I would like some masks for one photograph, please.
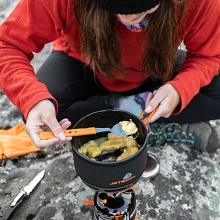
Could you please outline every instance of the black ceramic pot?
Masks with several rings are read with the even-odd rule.
[[[72,141],[72,147],[74,158],[74,163],[76,171],[85,184],[98,191],[113,192],[120,191],[128,188],[134,185],[138,180],[141,176],[145,169],[147,162],[147,150],[146,146],[147,128],[139,118],[132,114],[128,112],[119,110],[106,110],[102,111],[99,111],[88,115],[81,119],[73,128],[100,127],[111,127],[117,123],[121,121],[127,121],[131,119],[136,125],[139,131],[139,135],[137,139],[137,143],[141,146],[139,151],[135,154],[125,160],[113,162],[104,162],[94,161],[80,154],[78,150],[81,146],[91,140],[107,136],[107,133],[101,133],[93,135],[86,136],[74,137]]]

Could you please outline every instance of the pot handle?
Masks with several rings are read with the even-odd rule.
[[[146,125],[155,113],[158,109],[159,108],[159,104],[144,120],[143,119],[143,123]],[[143,111],[139,117],[141,120],[146,113],[145,110],[143,110]]]
[[[67,137],[82,136],[87,135],[96,134],[96,130],[95,127],[90,127],[88,128],[84,128],[74,129],[64,130],[64,132]],[[40,132],[39,135],[42,140],[51,139],[49,138],[53,138],[56,136],[50,131],[46,131],[44,132]]]

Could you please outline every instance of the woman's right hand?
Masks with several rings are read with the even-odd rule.
[[[63,131],[64,130],[68,128],[71,124],[71,123],[68,119],[64,119],[59,123],[56,118],[55,108],[53,104],[50,100],[42,100],[32,107],[28,114],[26,122],[26,131],[28,135],[29,135],[36,147],[43,147],[51,145],[60,142],[70,141],[73,138],[69,137],[66,137]],[[46,130],[51,130],[56,137],[57,138],[53,138],[46,140],[41,140],[39,136],[39,132],[44,131]]]
[[[152,112],[158,105],[159,107],[155,113],[149,121],[149,123],[151,123],[155,121],[159,118],[161,117],[168,118],[172,114],[174,110],[179,104],[181,102],[179,93],[178,92],[171,84],[166,84],[157,89],[153,93],[149,93],[149,94],[146,101],[146,107],[145,111],[148,113]]]

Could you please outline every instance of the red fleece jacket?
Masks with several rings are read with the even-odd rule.
[[[57,102],[51,95],[44,84],[38,82],[30,62],[33,57],[33,52],[40,52],[46,43],[53,42],[53,49],[66,52],[70,56],[75,57],[83,62],[87,62],[82,58],[79,48],[79,32],[78,25],[73,15],[72,4],[72,0],[21,0],[15,9],[0,27],[0,86],[9,98],[23,113],[26,118],[29,111],[36,103],[44,99],[54,99],[57,111]],[[188,51],[188,56],[179,74],[170,82],[177,90],[181,98],[181,103],[180,108],[174,112],[179,113],[199,91],[201,87],[203,87],[210,83],[220,67],[220,0],[188,0],[187,7],[187,12],[184,18],[185,24],[180,32],[181,34],[180,38],[184,41]],[[126,76],[113,80],[107,79],[99,73],[96,73],[97,77],[105,88],[111,91],[126,91],[140,86],[148,76],[141,73],[141,60],[143,52],[139,38],[140,33],[131,32],[119,22],[117,26],[118,35],[120,39],[122,54],[122,61],[125,67],[129,68],[129,72]]]

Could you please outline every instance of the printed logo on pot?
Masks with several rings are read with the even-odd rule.
[[[131,180],[137,176],[132,176],[132,174],[131,173],[127,173],[123,178],[123,179],[118,181],[114,181],[111,183],[109,184],[112,185],[116,185],[125,183]]]

